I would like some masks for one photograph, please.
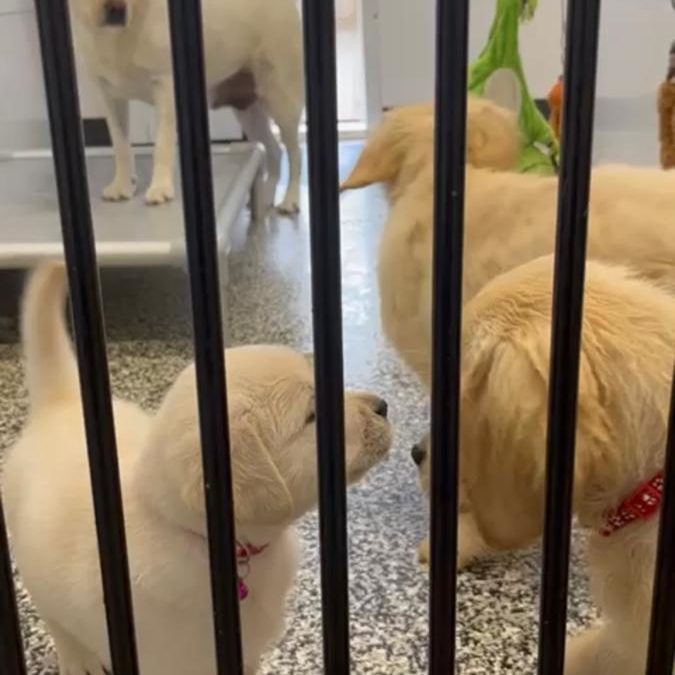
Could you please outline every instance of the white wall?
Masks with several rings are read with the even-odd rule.
[[[599,95],[605,97],[628,97],[644,95],[654,96],[656,87],[664,78],[667,70],[668,54],[671,43],[675,38],[675,12],[669,0],[612,0],[603,4],[598,81]]]
[[[656,107],[656,91],[666,72],[670,44],[675,38],[675,12],[670,0],[606,0],[602,5],[602,16],[598,73],[594,151],[595,160],[655,164],[658,157],[658,123]],[[378,18],[381,102],[383,107],[431,99],[434,91],[435,0],[379,0]],[[520,47],[527,79],[533,96],[544,98],[562,70],[562,26],[560,0],[541,0],[535,18],[521,28]],[[485,43],[494,12],[495,0],[472,0],[470,8],[470,59],[474,59]]]
[[[653,96],[656,85],[664,76],[671,39],[675,41],[675,13],[669,0],[609,0],[603,3],[600,64],[598,75],[598,96],[603,97],[630,97],[648,94]],[[381,85],[383,106],[388,106],[427,99],[433,95],[435,22],[435,0],[379,0],[379,46],[382,66]],[[529,84],[535,97],[544,97],[561,70],[561,17],[560,0],[541,0],[535,18],[521,28],[521,51]],[[485,42],[494,11],[495,0],[472,0],[470,11],[470,58],[474,59]]]
[[[26,0],[0,0],[0,79],[2,95],[0,99],[0,149],[15,149],[29,147],[41,147],[47,144],[49,139],[46,107],[42,80],[37,31],[30,3]]]

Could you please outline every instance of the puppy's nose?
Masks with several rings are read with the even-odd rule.
[[[127,21],[127,6],[125,0],[105,0],[103,5],[104,9],[104,24],[108,26],[125,26]]]
[[[417,466],[421,465],[426,455],[426,451],[421,445],[417,444],[412,447],[411,454],[413,460]]]
[[[388,406],[387,402],[383,399],[379,399],[376,403],[375,410],[376,414],[384,418],[387,418],[388,412]]]

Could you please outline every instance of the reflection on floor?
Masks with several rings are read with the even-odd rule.
[[[343,297],[346,383],[375,389],[389,400],[397,439],[390,458],[349,494],[349,526],[353,672],[359,675],[420,675],[426,672],[427,601],[428,587],[427,571],[417,565],[413,552],[427,525],[426,504],[419,494],[409,449],[427,426],[426,396],[383,340],[379,326],[375,269],[377,244],[387,208],[377,188],[343,196],[342,229]],[[170,382],[192,355],[185,278],[182,271],[116,271],[104,274],[104,292],[110,342],[110,362],[115,392],[147,406],[156,406]],[[310,278],[307,217],[296,222],[281,218],[247,236],[243,221],[231,256],[230,316],[233,343],[279,342],[305,349],[311,347]],[[540,562],[537,552],[527,552],[478,565],[458,576],[459,671],[467,675],[533,672],[536,653],[536,625]],[[297,587],[289,608],[288,632],[270,656],[261,672],[270,675],[318,675],[321,671],[320,603],[316,513],[305,518],[300,525],[305,551]],[[0,447],[7,447],[18,433],[27,411],[17,344],[0,345]],[[31,675],[56,675],[50,642],[22,590],[20,604]],[[571,620],[576,627],[591,616],[581,560],[576,555],[573,564]],[[353,160],[355,145],[342,147],[342,174]],[[303,214],[307,213],[307,193],[305,185]],[[4,297],[8,287],[0,276]]]

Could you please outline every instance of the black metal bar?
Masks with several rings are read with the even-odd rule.
[[[20,632],[14,586],[4,513],[0,498],[0,674],[5,675],[27,675],[23,653],[23,646]]]
[[[432,475],[431,498],[431,537],[430,648],[429,671],[431,675],[447,675],[455,670],[455,647],[458,491],[458,456],[460,401],[460,361],[463,261],[467,62],[469,2],[465,0],[437,0],[436,59],[435,150],[432,367],[431,416]]]
[[[102,308],[83,145],[81,121],[69,16],[65,0],[35,0],[51,132],[62,229],[72,306],[82,400],[90,468],[112,668],[115,672],[130,675],[138,673],[135,637],[123,513]]]
[[[673,618],[673,609],[675,605],[675,367],[673,372],[664,476],[664,493],[660,523],[659,542],[656,563],[651,622],[650,637],[646,675],[672,675],[672,670],[675,659],[675,622]]]
[[[303,0],[304,43],[307,92],[308,151],[313,308],[318,452],[324,667],[325,675],[342,675],[349,672],[349,634],[348,577],[344,442],[343,357],[341,303],[340,224],[338,178],[337,113],[334,0]]]
[[[587,232],[588,205],[589,201],[600,6],[599,0],[569,0],[565,60],[562,141],[554,280],[551,355],[549,389],[547,443],[547,486],[544,537],[538,675],[562,675],[564,664],[576,421]]]
[[[168,0],[170,21],[186,240],[193,317],[195,357],[210,561],[217,667],[218,675],[236,675],[242,672],[243,665],[241,645],[235,550],[235,536],[224,354],[216,232],[203,44],[202,12],[200,0]]]

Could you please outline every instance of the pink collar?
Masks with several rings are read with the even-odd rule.
[[[243,543],[236,541],[236,555],[238,568],[244,568],[243,574],[238,574],[237,580],[238,596],[240,601],[245,600],[249,593],[249,589],[245,582],[245,578],[248,576],[250,569],[250,563],[252,558],[262,553],[268,548],[269,544],[260,546],[256,546],[250,543]]]
[[[664,481],[663,473],[660,472],[650,480],[644,483],[615,509],[608,513],[604,524],[600,531],[601,536],[606,537],[632,523],[639,520],[649,520],[659,509],[662,501]]]

